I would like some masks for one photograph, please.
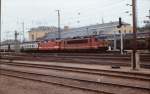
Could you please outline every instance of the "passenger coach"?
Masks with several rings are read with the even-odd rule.
[[[37,41],[33,41],[35,42],[25,42],[21,44],[20,45],[21,51],[24,52],[37,52],[38,51],[38,47],[39,45]]]

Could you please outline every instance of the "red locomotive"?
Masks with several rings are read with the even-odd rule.
[[[98,51],[98,50],[101,51],[106,51],[108,47],[108,43],[107,41],[98,39],[94,37],[89,37],[91,38],[78,38],[72,39],[56,40],[52,40],[44,41],[39,43],[39,51],[43,51],[47,52],[52,51],[70,51],[68,52],[72,51],[70,52],[75,51]]]
[[[44,51],[51,50],[49,51],[53,50],[57,50],[61,47],[60,46],[61,41],[59,40],[49,40],[47,41],[41,41],[39,44],[39,51]]]

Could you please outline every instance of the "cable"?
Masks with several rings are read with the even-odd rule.
[[[120,0],[116,2],[112,2],[106,5],[105,6],[105,7],[99,9],[97,8],[86,8],[86,10],[84,10],[84,11],[88,10],[87,11],[91,10],[96,10],[100,11],[100,10],[104,11],[104,9],[114,7],[112,6],[119,7],[115,5],[117,5],[124,2],[125,1],[127,0]],[[85,18],[86,16],[84,18],[80,18],[80,20],[86,20],[91,18],[92,17]],[[70,22],[72,20],[71,18]],[[82,11],[81,14],[82,16]],[[125,3],[125,5],[126,5],[126,4]],[[93,12],[94,11],[92,11],[92,12]],[[112,11],[111,10],[111,12],[112,12]],[[87,15],[88,15],[88,14],[87,13]],[[75,19],[76,19],[76,18],[75,17]]]

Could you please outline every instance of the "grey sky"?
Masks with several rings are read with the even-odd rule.
[[[16,30],[21,31],[21,22],[25,22],[26,31],[27,30],[32,27],[43,25],[50,26],[57,26],[57,14],[55,10],[60,9],[61,17],[61,27],[65,26],[63,25],[69,25],[67,26],[74,27],[81,26],[99,23],[103,22],[100,20],[103,18],[105,22],[115,21],[118,20],[118,17],[122,17],[125,22],[131,23],[131,16],[128,15],[130,14],[126,14],[125,11],[131,11],[131,7],[125,5],[128,3],[131,4],[131,0],[2,0],[2,25],[3,39],[6,39],[6,34],[8,36],[7,37],[12,36],[13,32],[12,31]],[[148,11],[150,8],[150,0],[137,0],[138,6],[138,20],[139,24],[142,25],[142,21],[148,19],[144,16],[148,15]],[[76,23],[79,19],[80,23]]]

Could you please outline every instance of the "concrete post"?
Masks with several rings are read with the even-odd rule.
[[[19,41],[18,42],[17,38],[19,34],[19,32],[18,34],[16,30],[15,32],[15,42],[14,46],[15,48],[15,52],[18,53],[20,52]]]
[[[116,34],[114,30],[114,46],[113,50],[114,50],[118,49],[116,47]]]
[[[136,65],[135,67],[132,62],[133,62],[133,57],[134,55],[132,51],[131,58],[131,64],[132,70],[139,70],[140,68],[140,55],[137,51],[135,54],[135,61],[136,59],[135,63],[136,62],[135,66]]]
[[[120,32],[121,41],[120,39],[121,46],[121,50],[120,48],[121,51],[122,56],[124,54],[123,51],[123,35],[121,31]]]

